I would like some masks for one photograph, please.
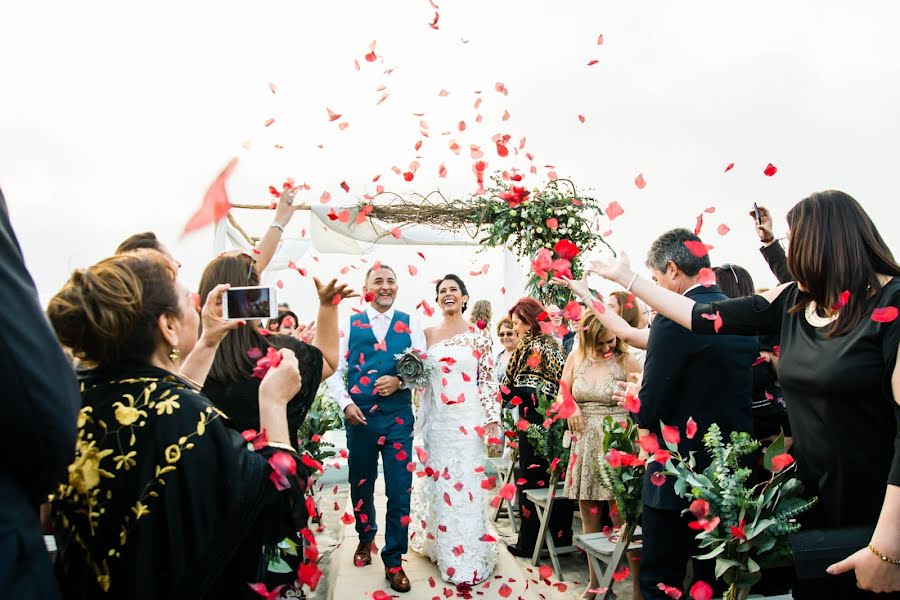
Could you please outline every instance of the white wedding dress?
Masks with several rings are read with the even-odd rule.
[[[498,560],[497,535],[490,526],[486,491],[481,487],[486,440],[478,436],[476,427],[499,421],[498,385],[494,374],[491,339],[480,332],[466,332],[435,344],[426,351],[437,361],[438,369],[423,396],[416,426],[427,454],[414,479],[410,531],[410,547],[436,563],[444,580],[453,584],[481,582],[491,575]]]

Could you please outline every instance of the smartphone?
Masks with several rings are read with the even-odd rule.
[[[758,225],[761,224],[761,217],[759,209],[757,205],[754,201],[753,208],[756,222]]]
[[[278,317],[278,304],[276,296],[276,288],[268,286],[253,286],[251,287],[234,287],[226,290],[223,302],[223,317],[227,320],[239,320],[270,319]]]

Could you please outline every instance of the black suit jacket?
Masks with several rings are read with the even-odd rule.
[[[80,407],[80,395],[72,365],[60,347],[40,306],[34,284],[24,264],[20,248],[10,223],[4,198],[0,191],[0,336],[0,432],[0,585],[0,598],[54,598],[58,594],[45,547],[38,517],[38,507],[66,473],[66,468],[74,458],[77,413]]]
[[[711,423],[718,423],[726,440],[732,431],[752,431],[751,399],[752,393],[752,364],[757,355],[757,338],[731,335],[696,335],[661,314],[654,319],[650,332],[642,386],[640,393],[641,407],[636,416],[637,424],[657,435],[661,447],[665,447],[661,432],[661,424],[677,426],[680,432],[679,452],[685,457],[695,449],[698,468],[703,469],[711,462],[702,443],[702,437]],[[650,474],[664,469],[663,465],[653,462],[648,465],[642,496],[645,505],[660,509],[681,510],[687,506],[687,501],[675,496],[672,476],[660,488],[650,482]],[[700,286],[684,294],[695,302],[703,303],[728,299],[714,284],[707,288]],[[689,416],[698,424],[698,430],[694,439],[687,439],[685,428]]]

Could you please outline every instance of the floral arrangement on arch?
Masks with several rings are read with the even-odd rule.
[[[532,272],[526,285],[527,292],[546,304],[565,305],[571,297],[568,289],[545,284],[550,276],[562,276],[580,278],[582,274],[580,255],[601,243],[612,249],[599,232],[596,219],[605,213],[596,199],[580,194],[571,180],[553,179],[542,189],[527,189],[523,174],[505,171],[493,174],[482,194],[463,199],[447,199],[439,191],[424,195],[413,194],[405,197],[389,192],[367,197],[355,209],[355,223],[360,224],[371,218],[394,226],[387,235],[400,238],[405,225],[426,225],[445,230],[465,231],[482,245],[493,247],[505,246],[532,264]]]
[[[715,575],[730,584],[724,600],[739,600],[747,597],[751,588],[760,578],[760,568],[767,566],[778,566],[791,558],[789,535],[800,529],[796,517],[814,505],[818,498],[806,500],[801,497],[803,485],[796,477],[796,466],[791,456],[785,452],[783,433],[769,446],[763,457],[763,465],[771,474],[768,480],[754,485],[749,483],[752,472],[743,460],[757,451],[761,445],[747,433],[732,432],[730,442],[724,443],[718,424],[711,424],[702,441],[713,461],[704,471],[698,473],[694,456],[686,458],[677,453],[677,445],[668,439],[664,440],[672,455],[666,464],[666,475],[675,476],[674,489],[677,494],[692,501],[688,510],[697,519],[689,525],[698,532],[697,538],[706,552],[696,558],[716,560]]]

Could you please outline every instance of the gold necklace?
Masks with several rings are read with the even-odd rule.
[[[835,321],[838,317],[840,313],[836,312],[828,317],[822,317],[817,312],[817,306],[815,301],[810,300],[805,310],[805,317],[808,323],[812,326],[818,328],[826,326]]]

